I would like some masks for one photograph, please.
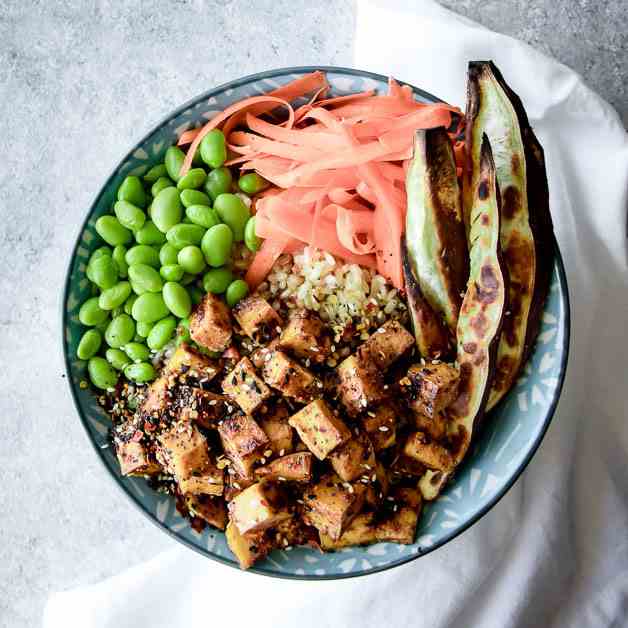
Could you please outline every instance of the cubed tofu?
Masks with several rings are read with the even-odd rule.
[[[253,465],[262,455],[269,442],[264,432],[251,416],[237,414],[224,419],[218,426],[218,431],[223,448],[237,473],[244,477],[250,477]]]
[[[281,333],[281,329],[283,325],[282,319],[267,301],[259,295],[254,294],[239,301],[237,305],[233,308],[232,313],[245,334],[260,344],[265,343]]]
[[[406,376],[400,382],[402,390],[406,396],[409,405],[414,411],[419,412],[429,417],[434,417],[452,403],[457,398],[460,375],[458,370],[452,366],[444,363],[416,365],[410,367]]]
[[[129,476],[142,475],[153,475],[159,473],[161,469],[160,465],[149,455],[148,451],[142,442],[132,440],[127,442],[116,442],[116,452],[122,475]]]
[[[327,533],[319,532],[321,548],[325,551],[329,551],[338,550],[347,547],[359,545],[367,545],[377,542],[374,523],[374,514],[370,512],[359,514],[353,518],[339,538],[335,540],[331,538]]]
[[[207,495],[192,495],[188,494],[186,497],[186,505],[191,515],[198,517],[213,526],[221,530],[225,529],[227,521],[227,511],[224,499]]]
[[[235,366],[233,370],[225,377],[222,383],[222,388],[226,395],[235,401],[245,413],[250,414],[256,411],[263,403],[267,399],[271,396],[271,391],[261,378],[257,374],[253,365],[248,357],[243,357]]]
[[[230,467],[229,466],[225,475],[226,481],[224,493],[224,497],[227,502],[231,501],[244,490],[253,485],[257,481],[253,474],[249,477],[245,477],[239,474],[237,470]]]
[[[317,546],[318,532],[312,527],[307,525],[296,515],[281,522],[276,526],[266,532],[274,548],[286,549],[291,546],[304,545],[312,543]]]
[[[265,481],[261,481],[254,484],[237,495],[229,504],[230,519],[236,526],[241,534],[253,532],[258,532],[277,525],[282,521],[289,519],[292,515],[288,508],[287,501],[275,484]]]
[[[269,439],[269,446],[275,455],[282,455],[292,452],[293,448],[293,429],[288,422],[289,415],[286,407],[282,404],[276,404],[268,413],[260,416],[258,423]]]
[[[441,491],[448,481],[451,474],[429,469],[421,476],[419,483],[419,487],[423,500],[427,501],[431,501],[437,498]]]
[[[362,424],[370,439],[376,452],[386,449],[394,445],[396,441],[396,435],[397,413],[393,406],[388,404],[382,404],[372,408],[363,417]]]
[[[338,476],[330,475],[323,478],[316,484],[306,489],[303,496],[304,504],[304,519],[307,524],[316,527],[320,533],[326,534],[333,540],[338,540],[343,531],[360,511],[364,503],[366,488],[364,484],[358,483],[352,484],[342,482]]]
[[[296,452],[274,460],[268,464],[255,470],[256,476],[271,480],[288,481],[309,482],[312,477],[312,454],[309,452]]]
[[[160,417],[167,409],[172,396],[168,381],[168,376],[162,375],[156,379],[147,387],[145,395],[140,405],[140,414],[145,415],[149,415],[155,417]]]
[[[327,329],[319,317],[310,310],[300,309],[292,313],[287,325],[283,331],[279,340],[280,347],[290,353],[300,358],[317,363],[323,363],[331,353],[331,339]]]
[[[364,475],[370,477],[374,473],[375,463],[375,456],[373,447],[367,435],[361,433],[358,435],[354,436],[345,443],[335,448],[329,455],[329,459],[333,469],[340,478],[344,481],[351,482]]]
[[[236,557],[242,569],[248,569],[258,560],[266,556],[272,550],[272,546],[266,537],[265,532],[253,533],[244,535],[240,533],[237,527],[233,522],[228,522],[225,533],[228,546]]]
[[[167,363],[165,369],[170,374],[174,374],[178,376],[179,381],[191,379],[201,383],[205,383],[210,381],[216,376],[219,371],[218,366],[209,358],[202,354],[186,343],[182,343],[175,351]]]
[[[322,394],[323,384],[313,374],[309,369],[303,367],[297,362],[281,351],[274,350],[269,359],[265,361],[262,371],[262,376],[268,385],[280,391],[284,397],[292,398],[301,403],[306,403]]]
[[[419,512],[420,512],[422,505],[422,496],[418,487],[415,488],[398,486],[395,490],[394,497],[396,501],[412,508]]]
[[[371,360],[364,360],[355,354],[346,358],[337,368],[340,399],[349,413],[353,416],[365,411],[371,406],[380,403],[385,397],[381,372]]]
[[[410,544],[414,543],[418,518],[418,512],[413,508],[406,506],[401,506],[396,512],[382,521],[378,522],[375,528],[375,532],[376,540],[380,542],[393,542],[403,544]]]
[[[447,471],[453,469],[455,463],[451,453],[443,446],[433,441],[425,433],[419,432],[415,432],[409,435],[403,449],[403,454],[430,469],[443,471]]]
[[[193,311],[190,317],[190,334],[193,340],[210,351],[222,352],[231,344],[232,326],[227,305],[220,299],[212,293],[207,293]]]
[[[371,471],[369,482],[365,496],[365,504],[374,509],[378,508],[386,496],[388,495],[390,484],[387,470],[381,462],[377,462],[374,471]]]
[[[358,352],[361,354],[368,354],[375,364],[378,369],[385,370],[396,360],[404,354],[408,349],[414,345],[414,336],[407,331],[398,321],[389,321],[374,332],[366,342],[360,347]],[[363,357],[367,359],[366,355]]]
[[[402,450],[396,458],[391,466],[391,471],[394,476],[410,476],[415,478],[419,478],[426,472],[426,467],[419,461],[404,454]]]
[[[188,423],[176,422],[166,431],[161,433],[158,438],[162,454],[169,470],[175,478],[182,493],[217,495],[222,495],[224,487],[224,476],[223,471],[219,469],[210,461],[207,442],[205,438],[194,425]]]
[[[279,348],[279,339],[276,338],[266,345],[258,347],[251,352],[250,356],[249,356],[256,369],[261,370],[267,360],[270,360],[272,353]]]
[[[437,413],[433,417],[429,417],[419,412],[413,412],[412,415],[414,425],[416,429],[429,435],[434,440],[440,440],[445,436],[447,429],[447,419],[444,412]]]
[[[207,429],[214,428],[218,422],[224,418],[227,414],[227,406],[230,405],[227,397],[208,391],[199,388],[187,386],[180,386],[177,390],[174,404],[174,409],[177,411],[179,419],[193,421]]]
[[[289,420],[289,424],[297,430],[298,435],[311,452],[320,460],[324,460],[328,454],[351,438],[351,432],[344,422],[335,415],[324,400],[320,399],[312,402],[295,414]]]

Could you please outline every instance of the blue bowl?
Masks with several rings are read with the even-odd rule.
[[[475,523],[499,501],[523,471],[537,449],[552,419],[560,395],[567,363],[570,331],[568,290],[560,252],[557,246],[551,286],[536,347],[514,388],[503,402],[488,416],[476,441],[452,482],[435,502],[426,505],[419,522],[414,545],[384,543],[323,554],[313,549],[295,548],[289,551],[276,551],[249,571],[270,576],[300,579],[332,579],[370,574],[411,561],[444,545]],[[132,174],[141,176],[154,164],[161,161],[166,150],[183,131],[202,124],[215,113],[243,98],[262,94],[315,69],[326,71],[334,96],[375,88],[385,91],[387,80],[384,76],[352,69],[300,67],[274,70],[238,79],[206,92],[170,114],[125,156],[105,183],[88,213],[73,250],[66,280],[63,308],[63,344],[68,380],[79,416],[97,454],[120,488],[152,522],[182,543],[208,557],[235,567],[237,563],[227,546],[224,534],[211,528],[197,534],[177,511],[173,499],[151,490],[144,479],[122,477],[114,452],[107,446],[110,421],[97,403],[92,390],[80,388],[79,383],[87,378],[86,363],[76,358],[76,347],[83,331],[78,319],[79,306],[90,294],[85,272],[86,261],[99,242],[94,226],[97,218],[108,212],[114,202],[117,188],[125,176]],[[426,102],[438,102],[437,98],[414,87],[416,99]]]

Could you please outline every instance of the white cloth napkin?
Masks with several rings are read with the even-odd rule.
[[[539,452],[516,486],[480,523],[443,548],[408,565],[380,574],[352,580],[313,583],[282,581],[237,572],[179,547],[103,583],[51,596],[45,612],[44,628],[169,627],[196,625],[200,621],[218,625],[292,627],[340,627],[427,626],[432,628],[533,626],[580,627],[620,626],[628,617],[628,416],[625,408],[628,301],[626,265],[626,209],[628,185],[628,139],[615,111],[584,85],[577,74],[516,40],[493,33],[428,1],[398,2],[359,1],[354,66],[396,76],[464,108],[466,67],[469,59],[493,59],[524,103],[546,153],[553,219],[566,264],[572,302],[572,350],[568,375],[558,412]]]

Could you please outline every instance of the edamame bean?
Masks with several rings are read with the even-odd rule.
[[[206,164],[213,168],[218,168],[222,166],[226,160],[227,154],[226,144],[224,134],[219,129],[214,129],[207,133],[200,143],[200,153],[201,157]]]
[[[192,283],[196,280],[196,275],[188,273],[184,273],[183,278],[177,283],[181,283],[181,285],[186,286],[190,285]]]
[[[94,251],[91,255],[88,261],[88,266],[94,262],[97,258],[104,256],[112,256],[112,249],[108,246],[101,246]]]
[[[126,244],[132,241],[132,232],[123,226],[116,217],[109,215],[102,216],[96,221],[95,226],[97,232],[106,243],[112,246],[116,246],[119,244]]]
[[[126,314],[131,315],[132,313],[132,308],[133,304],[137,298],[138,295],[134,294],[131,294],[126,300],[124,303],[123,309]]]
[[[111,256],[103,255],[95,260],[91,265],[91,276],[94,283],[103,290],[110,288],[117,283],[119,274],[118,266]]]
[[[84,302],[80,308],[78,316],[81,323],[86,326],[95,326],[100,324],[107,320],[110,314],[99,306],[99,297],[92,297]]]
[[[151,193],[154,199],[163,189],[176,186],[170,178],[166,177],[160,177],[155,181],[151,187]]]
[[[131,293],[131,284],[127,281],[123,281],[110,288],[103,291],[100,296],[98,302],[99,307],[103,310],[112,310],[124,303]]]
[[[127,250],[124,245],[120,244],[115,247],[112,254],[112,258],[115,262],[117,266],[118,270],[119,276],[126,279],[128,272],[128,265],[126,262],[125,257]]]
[[[137,176],[129,175],[124,180],[118,189],[117,196],[118,201],[125,201],[139,208],[143,208],[146,207],[146,195],[142,184],[140,180]]]
[[[156,376],[156,371],[152,364],[148,362],[139,362],[141,363],[127,365],[124,370],[124,374],[126,378],[137,383],[146,383],[154,380]]]
[[[163,288],[163,300],[169,311],[176,316],[180,318],[185,318],[189,316],[191,309],[191,299],[188,293],[181,284],[174,282],[167,282]]]
[[[246,224],[244,234],[244,241],[246,246],[250,251],[254,252],[258,251],[261,246],[262,240],[256,234],[256,217],[252,215],[249,219]]]
[[[177,346],[184,342],[191,342],[191,338],[189,330],[189,319],[182,319],[179,324],[177,331],[177,337],[176,342]]]
[[[159,272],[163,279],[167,281],[173,281],[177,282],[181,280],[185,272],[183,268],[178,264],[169,264],[161,267]]]
[[[205,291],[215,294],[220,294],[224,293],[229,285],[233,280],[233,275],[231,269],[227,267],[220,268],[214,268],[208,271],[203,277],[203,286]]]
[[[144,245],[155,245],[164,243],[166,241],[165,236],[156,226],[152,220],[147,220],[142,228],[135,233],[135,238],[138,243]]]
[[[230,257],[233,241],[233,233],[229,227],[225,224],[220,224],[214,226],[207,230],[201,242],[201,248],[208,264],[213,267],[225,266]]]
[[[199,205],[210,206],[211,202],[209,196],[203,192],[193,189],[184,189],[180,194],[180,198],[182,203],[185,208],[187,208],[193,205]]]
[[[166,242],[160,249],[159,254],[159,258],[162,265],[166,265],[177,264],[178,250],[170,243]]]
[[[221,194],[231,191],[232,181],[232,175],[230,169],[226,167],[221,167],[210,171],[206,180],[204,188],[207,193],[213,201]]]
[[[150,355],[150,351],[146,345],[139,342],[128,342],[123,348],[128,357],[134,362],[140,362],[144,361],[148,359]]]
[[[152,202],[152,219],[159,230],[165,233],[172,227],[181,222],[182,208],[178,190],[173,187],[168,187],[159,192]]]
[[[77,348],[77,357],[82,360],[88,360],[95,355],[96,355],[101,345],[102,339],[101,335],[96,329],[90,329],[83,334]]]
[[[181,191],[189,189],[196,189],[201,187],[204,183],[207,176],[203,168],[191,168],[185,176],[181,177],[177,183],[177,188]]]
[[[181,149],[175,146],[170,146],[167,150],[165,156],[165,164],[168,175],[173,181],[178,181],[180,177],[180,171],[184,161],[185,155]]]
[[[218,196],[214,202],[214,208],[223,222],[230,227],[233,232],[234,239],[237,243],[244,239],[244,231],[246,224],[250,217],[250,212],[242,200],[234,194],[226,193]]]
[[[178,264],[182,267],[185,272],[192,274],[198,274],[203,270],[206,264],[202,251],[198,246],[188,245],[179,251],[178,256]]]
[[[255,172],[251,172],[244,175],[239,178],[238,183],[239,188],[245,193],[249,195],[254,195],[268,188],[270,183]]]
[[[160,292],[163,286],[163,282],[159,273],[155,268],[146,264],[135,264],[129,266],[128,272],[132,287],[136,293],[141,294],[145,292],[151,292],[153,293]]]
[[[248,294],[249,290],[248,284],[243,280],[239,279],[232,282],[228,287],[226,291],[226,298],[227,304],[231,307],[235,306],[236,304]]]
[[[113,348],[121,348],[133,339],[135,332],[135,325],[133,319],[126,314],[121,314],[112,319],[105,332],[105,339],[108,345]]]
[[[106,352],[106,358],[109,363],[114,369],[118,370],[122,370],[132,362],[123,350],[119,349],[109,348]]]
[[[172,316],[168,316],[155,324],[147,338],[148,347],[155,351],[162,349],[170,340],[177,325],[176,319]]]
[[[198,287],[193,285],[187,289],[191,299],[192,305],[196,305],[201,302],[204,296],[204,292]]]
[[[88,371],[89,377],[94,386],[103,390],[109,390],[115,388],[118,378],[117,373],[105,359],[101,357],[92,357],[88,363]]]
[[[139,336],[143,338],[147,338],[151,331],[153,326],[153,322],[144,322],[138,321],[136,324],[136,331]]]
[[[186,217],[189,218],[192,223],[199,225],[207,229],[220,223],[221,222],[216,211],[207,205],[202,205],[198,204],[196,205],[191,205],[185,209]]]
[[[139,322],[153,323],[163,318],[169,314],[169,309],[166,305],[164,298],[161,293],[152,293],[148,292],[139,296],[135,302],[132,309],[132,315],[135,320]],[[164,292],[167,286],[171,285],[170,282],[164,285]]]
[[[174,246],[178,251],[190,245],[199,245],[205,233],[205,229],[199,225],[180,223],[170,228],[167,232],[166,235],[168,242]]]
[[[143,177],[146,182],[152,183],[159,179],[159,178],[167,175],[166,165],[162,163],[154,166],[150,168],[148,172]]]
[[[144,224],[146,220],[146,214],[138,207],[126,201],[122,200],[115,203],[114,208],[114,212],[120,223],[120,224],[134,232],[138,231]]]
[[[134,265],[141,264],[151,266],[158,269],[160,265],[160,257],[158,252],[152,247],[148,245],[136,245],[129,249],[126,254],[125,259],[126,262],[129,267]]]

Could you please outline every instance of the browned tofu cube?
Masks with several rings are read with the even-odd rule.
[[[231,501],[241,492],[251,486],[257,481],[253,474],[249,477],[244,477],[234,468],[232,469],[230,465],[227,469],[226,477],[226,481],[224,493],[224,497],[227,502]]]
[[[260,426],[265,433],[269,440],[269,446],[275,455],[282,455],[292,452],[293,448],[293,429],[288,422],[289,414],[284,404],[277,404],[266,414],[261,415],[258,422]]]
[[[261,378],[257,374],[251,362],[248,357],[244,357],[238,362],[234,368],[224,379],[222,383],[222,388],[226,395],[235,401],[245,413],[251,414],[257,410],[263,403],[267,399],[271,396],[271,391]]]
[[[268,385],[279,390],[283,396],[292,398],[301,403],[305,403],[322,394],[322,383],[307,369],[281,351],[275,350],[269,359],[265,361],[262,371],[263,378]]]
[[[411,408],[429,417],[433,417],[450,405],[456,398],[458,394],[459,377],[459,371],[452,366],[444,363],[422,365],[412,365],[408,371],[407,376],[399,382]]]
[[[268,464],[255,470],[257,476],[271,480],[288,481],[296,481],[301,482],[310,481],[312,476],[312,454],[309,452],[297,452],[274,460]]]
[[[317,363],[323,363],[331,353],[331,339],[325,326],[319,317],[310,310],[301,309],[293,312],[279,340],[280,347],[297,357]]]
[[[247,415],[234,415],[223,420],[218,426],[218,431],[224,451],[234,467],[235,471],[244,477],[249,477],[254,463],[261,457],[263,452],[268,445],[268,438],[253,418]]]
[[[147,387],[144,398],[140,406],[140,413],[143,415],[149,415],[155,417],[160,417],[167,409],[171,399],[171,391],[169,387],[168,378],[162,374]]]
[[[278,314],[266,300],[258,295],[254,294],[238,302],[232,311],[235,318],[245,334],[254,340],[259,343],[265,343],[281,333],[283,322]]]
[[[368,353],[378,369],[385,370],[397,359],[403,355],[408,349],[414,345],[414,336],[407,331],[398,321],[389,321],[373,333],[370,337],[359,349],[360,354]],[[367,359],[366,354],[363,358]]]
[[[375,464],[375,456],[373,447],[367,435],[361,433],[353,437],[345,443],[335,448],[329,455],[329,459],[334,470],[339,477],[344,481],[352,482],[362,476],[370,477],[374,472]]]
[[[179,419],[193,421],[207,429],[216,427],[217,422],[224,418],[227,413],[227,406],[230,405],[227,397],[212,392],[189,386],[180,386],[177,390],[173,409],[177,411]]]
[[[190,334],[193,340],[210,351],[222,352],[231,344],[232,326],[227,305],[212,293],[208,293],[194,309],[190,317]]]
[[[279,348],[279,339],[276,338],[265,346],[257,347],[249,356],[256,369],[261,370],[263,367],[266,361],[270,360],[273,352]]]
[[[375,471],[371,471],[365,497],[365,504],[375,509],[379,506],[388,494],[390,485],[387,469],[383,465],[381,462],[376,462]]]
[[[305,545],[312,543],[317,547],[318,533],[312,526],[306,526],[304,522],[296,515],[291,518],[283,521],[273,528],[265,532],[270,539],[270,541],[275,548],[285,549],[289,546]]]
[[[378,542],[393,542],[403,544],[412,544],[414,541],[418,519],[418,512],[413,508],[406,506],[401,506],[390,516],[377,524],[375,528],[375,535]]]
[[[291,517],[292,513],[288,509],[287,502],[285,498],[273,483],[261,481],[254,484],[237,495],[229,504],[230,519],[236,526],[241,534],[252,532],[258,532],[274,526]]]
[[[153,475],[160,472],[161,468],[154,459],[152,459],[143,443],[133,440],[126,442],[116,442],[116,452],[122,475],[133,476]]]
[[[328,454],[351,438],[351,432],[343,421],[335,415],[324,400],[317,400],[312,402],[298,412],[289,419],[289,424],[297,430],[298,435],[312,453],[320,460],[324,460]]]
[[[224,480],[223,471],[219,469],[209,460],[207,441],[194,425],[188,423],[176,422],[166,431],[161,433],[158,438],[161,448],[161,452],[169,470],[175,478],[182,493],[217,495],[222,495],[224,487]]]
[[[339,538],[334,540],[327,534],[323,532],[319,532],[321,548],[325,551],[331,551],[340,549],[346,547],[371,544],[377,542],[374,523],[374,513],[369,512],[359,514],[353,518]]]
[[[410,476],[415,478],[419,478],[426,472],[426,467],[419,461],[411,457],[404,454],[402,449],[400,454],[395,459],[391,467],[391,469],[393,476]]]
[[[381,404],[368,411],[363,417],[362,424],[370,439],[376,452],[386,449],[394,445],[396,441],[396,433],[397,413],[393,406],[386,404]]]
[[[198,517],[213,526],[221,530],[225,529],[227,521],[227,512],[226,505],[223,499],[207,495],[192,495],[188,494],[186,497],[186,505],[191,515]]]
[[[304,520],[310,525],[314,526],[322,533],[327,535],[333,540],[339,539],[343,531],[349,524],[355,515],[357,515],[363,506],[366,489],[365,485],[360,483],[352,484],[343,482],[336,476],[330,475],[323,478],[315,485],[307,488],[304,494]]]
[[[422,505],[422,496],[420,491],[418,488],[404,487],[397,487],[395,490],[394,497],[396,502],[403,504],[414,509],[418,512],[420,512]]]
[[[218,366],[209,358],[202,354],[186,343],[182,343],[175,351],[167,363],[165,369],[168,373],[177,374],[179,381],[186,381],[190,379],[203,383],[208,382],[214,378],[219,371]]]
[[[434,440],[441,440],[446,435],[447,427],[447,419],[444,412],[437,413],[432,418],[418,412],[413,412],[413,421],[416,429],[429,435]]]
[[[272,545],[268,540],[264,532],[252,533],[242,535],[231,520],[227,525],[225,534],[228,546],[236,557],[242,569],[248,569],[258,560],[266,556],[272,549]]]
[[[352,415],[356,415],[367,410],[371,406],[380,402],[385,398],[381,371],[377,369],[372,361],[364,360],[353,354],[345,359],[337,368],[340,398],[348,412]]]
[[[451,473],[427,469],[421,477],[419,481],[419,487],[423,500],[428,501],[436,499],[449,479]]]
[[[454,468],[454,460],[450,452],[443,446],[433,441],[425,434],[421,432],[415,432],[409,435],[403,449],[403,454],[430,469],[446,471]]]

